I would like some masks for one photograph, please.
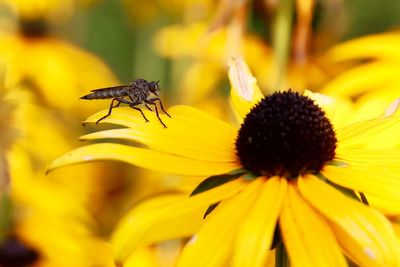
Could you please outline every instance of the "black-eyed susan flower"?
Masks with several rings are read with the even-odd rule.
[[[69,17],[74,9],[75,0],[50,1],[46,0],[42,1],[11,1],[5,0],[4,3],[13,10],[14,17],[7,17],[11,29],[2,28],[0,32],[0,67],[4,76],[5,88],[10,89],[17,87],[22,84],[34,93],[36,97],[44,105],[57,109],[68,110],[71,115],[76,115],[76,100],[85,92],[92,88],[116,84],[116,78],[101,59],[60,38],[54,34],[59,23]],[[0,5],[0,9],[4,12],[4,5]],[[88,105],[91,110],[94,106]]]
[[[51,163],[50,170],[66,165],[101,160],[119,160],[154,170],[180,175],[209,177],[200,183],[187,198],[157,208],[133,211],[117,228],[112,239],[116,262],[121,264],[138,247],[169,239],[192,236],[179,257],[177,266],[252,266],[263,266],[271,256],[270,249],[279,243],[284,245],[293,266],[346,266],[348,260],[363,266],[399,266],[399,244],[391,225],[384,215],[387,210],[400,212],[399,184],[398,180],[400,151],[392,149],[364,149],[359,142],[399,122],[398,116],[383,116],[336,129],[319,105],[309,97],[292,91],[278,92],[264,98],[258,88],[256,81],[243,61],[236,59],[230,62],[231,98],[234,109],[242,121],[241,126],[237,128],[189,106],[174,106],[168,110],[172,118],[165,117],[166,130],[156,122],[156,117],[147,111],[151,123],[144,123],[141,116],[128,108],[118,108],[105,122],[121,125],[125,128],[97,132],[81,137],[85,140],[109,138],[125,139],[141,143],[146,147],[139,147],[114,143],[92,144],[69,152]],[[381,206],[376,209],[368,206],[368,197],[381,199]],[[89,118],[86,123],[93,123],[107,112],[102,111]],[[284,251],[280,245],[278,252]]]
[[[8,31],[4,26],[0,31],[0,65],[2,80],[2,89],[15,96],[13,100],[17,107],[16,118],[13,122],[20,133],[18,144],[30,157],[31,162],[30,166],[35,175],[44,177],[44,169],[46,164],[57,155],[67,147],[72,148],[74,145],[70,137],[78,135],[85,131],[83,127],[74,123],[74,116],[81,117],[82,109],[76,109],[80,102],[76,100],[90,89],[103,86],[116,84],[115,77],[105,64],[97,57],[61,39],[59,34],[55,34],[58,25],[71,15],[77,1],[71,0],[51,1],[47,0],[41,1],[32,0],[24,1],[11,1],[5,0],[0,2],[0,9],[3,14],[6,5],[13,11],[14,17],[2,17],[2,19],[15,27],[14,31]],[[106,169],[100,165],[90,168],[80,168],[58,173],[50,178],[50,182],[62,184],[68,188],[85,205],[94,213],[102,213],[106,203],[111,203],[110,199],[105,200],[104,196],[126,181],[125,176],[117,171],[113,174],[121,179],[107,179],[99,183],[105,173],[112,173],[110,168]],[[90,110],[97,110],[96,106],[102,103],[83,105]],[[81,177],[80,182],[76,183],[69,175],[71,171],[75,173],[76,178]],[[18,166],[18,161],[9,163]],[[98,216],[104,218],[107,216]]]
[[[64,148],[61,136],[54,133],[51,129],[58,128],[57,122],[51,120],[49,114],[40,112],[42,110],[33,104],[26,91],[11,90],[7,91],[3,89],[0,101],[2,124],[0,136],[1,151],[0,178],[0,266],[113,266],[110,247],[97,234],[97,225],[83,203],[84,197],[71,189],[56,181],[56,175],[47,180],[43,172],[45,158],[55,152],[47,147],[46,142],[51,143],[54,148],[56,143]],[[83,169],[76,169],[75,178],[85,174]],[[80,190],[88,193],[87,186],[80,182]],[[42,127],[31,127],[31,122]]]
[[[53,183],[32,171],[32,163],[27,152],[17,146],[11,149],[7,158],[11,163],[9,167],[10,176],[10,199],[12,203],[12,223],[4,240],[0,246],[0,266],[112,266],[111,248],[96,234],[96,223],[82,204],[80,198],[73,194],[64,186]]]

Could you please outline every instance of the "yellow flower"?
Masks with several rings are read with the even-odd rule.
[[[242,122],[239,129],[190,106],[174,106],[168,110],[172,118],[161,116],[169,128],[163,129],[153,113],[145,111],[151,122],[146,124],[139,113],[128,108],[118,108],[105,122],[121,125],[125,128],[97,132],[81,137],[87,140],[110,138],[133,140],[143,144],[145,148],[113,143],[92,144],[69,152],[51,163],[49,170],[76,163],[104,160],[119,160],[158,171],[180,175],[209,177],[193,190],[191,196],[162,207],[135,212],[116,229],[112,240],[116,262],[123,263],[132,252],[140,246],[175,238],[193,236],[183,250],[176,266],[225,266],[228,261],[234,266],[263,266],[272,253],[267,253],[273,244],[274,236],[284,244],[293,266],[347,266],[346,257],[360,266],[398,266],[400,253],[398,240],[389,222],[382,213],[388,211],[400,213],[399,176],[400,151],[392,149],[365,149],[359,146],[360,142],[388,127],[399,122],[399,118],[394,116],[379,117],[334,129],[332,124],[323,111],[311,98],[292,91],[278,92],[264,98],[246,64],[238,58],[230,62],[231,99],[234,108]],[[369,197],[381,200],[380,212],[368,206],[367,193]],[[108,111],[102,111],[89,118],[86,122],[94,123]]]
[[[51,120],[49,114],[33,105],[27,91],[22,92],[18,90],[3,90],[1,94],[7,94],[1,101],[2,126],[1,139],[2,150],[0,168],[0,266],[112,266],[112,260],[110,247],[96,235],[96,224],[82,203],[82,198],[54,180],[57,176],[45,179],[43,169],[47,157],[52,153],[57,153],[57,143],[63,149],[70,147],[65,145],[60,135],[54,134],[53,129],[58,129],[58,122]],[[83,169],[79,168],[74,176],[84,178],[90,174],[80,173]],[[80,183],[81,190],[85,187]]]
[[[264,92],[272,92],[285,88],[292,88],[297,91],[303,88],[319,88],[321,83],[327,79],[327,74],[321,67],[316,56],[309,56],[308,50],[311,33],[311,20],[313,12],[313,1],[296,1],[296,10],[290,10],[289,13],[295,12],[297,19],[296,24],[292,23],[291,16],[279,19],[278,1],[265,6],[260,12],[253,13],[252,10],[259,7],[253,3],[242,1],[227,1],[211,2],[210,6],[204,5],[210,1],[190,1],[184,12],[201,5],[197,19],[189,19],[183,18],[181,23],[164,26],[155,36],[154,45],[160,54],[173,60],[174,68],[178,70],[177,80],[178,101],[187,103],[226,120],[226,116],[218,116],[226,110],[226,106],[219,101],[228,89],[226,78],[226,60],[237,55],[242,55],[252,70]],[[293,31],[289,26],[283,29],[275,26],[280,23],[286,25],[295,25]],[[210,99],[217,101],[212,108]],[[289,53],[289,46],[293,48],[293,53]],[[274,14],[272,24],[270,14]],[[185,5],[185,1],[177,1]],[[207,11],[205,16],[201,11]]]
[[[18,262],[22,266],[113,266],[110,247],[95,234],[96,225],[93,219],[85,209],[79,199],[64,187],[45,179],[33,171],[31,160],[26,152],[18,146],[14,146],[8,154],[7,159],[11,162],[9,171],[11,175],[10,193],[13,209],[13,225],[9,230],[8,237],[0,247],[0,266],[12,266]]]
[[[400,54],[397,48],[400,43],[400,33],[396,32],[390,32],[388,33],[370,35],[347,41],[336,45],[326,52],[325,56],[327,60],[333,66],[339,66],[344,67],[344,71],[340,73],[334,78],[323,86],[322,93],[340,97],[347,97],[353,99],[355,104],[355,108],[353,113],[347,117],[347,122],[353,122],[381,115],[385,108],[399,97],[400,76],[398,75],[400,71]],[[392,147],[400,145],[400,138],[395,138],[390,131],[400,131],[400,125],[399,125],[387,132],[386,136],[381,136],[371,139],[369,143],[378,144],[381,146]]]
[[[355,98],[362,111],[359,112],[357,119],[370,117],[378,115],[381,110],[391,102],[398,98],[398,89],[400,82],[400,77],[398,74],[400,70],[400,54],[397,48],[400,43],[400,33],[395,32],[364,36],[339,44],[328,50],[325,56],[329,63],[341,66],[347,66],[344,71],[329,82],[325,84],[321,91],[326,94]]]
[[[8,6],[13,12],[16,15],[20,18],[23,18],[27,20],[45,19],[54,22],[60,21],[60,19],[71,17],[76,0],[56,0],[58,1],[47,0],[0,0],[0,4],[4,4]]]
[[[76,108],[78,98],[91,89],[116,84],[116,81],[113,75],[103,62],[94,56],[83,51],[72,45],[60,40],[50,37],[45,37],[33,39],[18,35],[6,35],[4,34],[0,36],[0,60],[5,66],[5,87],[9,89],[23,83],[36,93],[38,98],[42,100],[44,104],[54,108],[68,110],[74,113],[78,112]],[[93,107],[93,105],[84,105],[87,107]]]
[[[56,1],[45,0],[41,1],[4,1],[22,14],[9,22],[17,27],[15,31],[7,31],[3,28],[0,32],[0,62],[6,90],[12,89],[22,84],[27,88],[36,93],[37,98],[45,105],[57,109],[68,110],[72,115],[79,114],[76,106],[78,98],[91,89],[116,84],[116,79],[104,62],[95,56],[61,39],[52,36],[53,21],[48,21],[46,16],[55,16],[58,22],[62,16],[56,12],[67,12],[74,1],[70,0]],[[94,107],[94,105],[86,105],[86,107]]]

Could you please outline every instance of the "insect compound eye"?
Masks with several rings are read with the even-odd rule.
[[[159,86],[158,85],[159,81],[155,82],[156,81],[151,81],[149,84],[149,90],[153,93],[157,94],[159,90]]]

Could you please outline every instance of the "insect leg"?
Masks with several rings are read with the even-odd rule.
[[[142,115],[146,122],[150,122],[149,121],[144,114],[140,108],[134,107],[135,106],[142,103],[142,101],[135,100],[132,96],[133,95],[128,94],[128,96],[131,101],[129,105],[130,107],[139,111]],[[146,107],[149,111],[152,111],[150,107],[145,103],[144,103]]]
[[[158,109],[156,103],[155,104],[154,100],[148,99],[150,100],[145,100],[145,103],[152,105],[154,105],[156,113],[156,115],[161,124],[165,127],[163,128],[167,128],[168,127],[164,124],[159,115]]]
[[[112,98],[114,99],[111,102],[111,106],[110,104],[109,110],[107,114],[96,121],[96,125],[97,124],[102,120],[106,118],[111,115],[112,109],[117,107],[119,106],[121,102],[120,99],[116,98]],[[113,103],[114,105],[114,101],[118,101],[117,105],[114,106]]]
[[[162,111],[169,117],[172,118],[165,110],[163,106],[160,98],[150,98],[152,99],[148,99],[148,101],[152,101],[153,102],[157,100],[158,100]]]
[[[149,121],[146,117],[143,112],[140,108],[133,106],[137,104],[131,104],[130,107],[134,109],[139,111],[145,120],[146,122],[150,122]]]
[[[145,103],[146,108],[150,111],[152,111],[152,109],[147,105],[149,104]]]

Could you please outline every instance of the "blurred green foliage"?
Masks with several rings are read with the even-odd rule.
[[[396,0],[383,0],[379,1],[373,0],[353,0],[349,1],[343,1],[344,7],[346,11],[349,24],[343,36],[344,40],[353,38],[359,36],[368,34],[381,32],[398,29],[400,25],[400,1]]]
[[[157,30],[177,19],[159,12],[157,18],[151,22],[135,25],[134,20],[126,13],[121,1],[110,0],[97,1],[90,7],[77,13],[72,24],[73,29],[68,29],[72,34],[73,40],[84,48],[95,53],[105,61],[123,83],[140,77],[152,80],[156,79],[163,81],[164,86],[169,85],[170,71],[169,60],[160,57],[155,51],[153,45],[153,37]],[[381,1],[371,0],[342,1],[345,17],[345,23],[341,39],[344,40],[367,34],[396,29],[400,24],[400,0],[385,0]],[[318,8],[316,12],[323,12],[315,15],[320,18],[327,11],[323,9],[325,1],[317,1]],[[263,37],[269,30],[261,29],[259,24],[248,26],[254,30],[260,30]],[[331,24],[343,22],[342,21],[332,20]]]

